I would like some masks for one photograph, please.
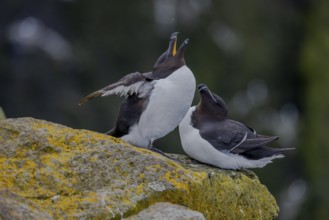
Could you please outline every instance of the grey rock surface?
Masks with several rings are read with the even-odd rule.
[[[153,205],[143,210],[139,213],[130,217],[124,219],[127,220],[180,220],[205,220],[205,218],[203,214],[199,212],[195,211],[192,210],[180,205],[177,205],[165,202],[161,202]]]

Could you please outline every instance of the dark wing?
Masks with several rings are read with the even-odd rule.
[[[148,98],[140,98],[136,95],[131,95],[126,98],[122,104],[117,118],[115,128],[106,133],[108,134],[115,137],[121,137],[129,133],[130,128],[138,122],[142,113],[147,105],[149,100]]]
[[[91,99],[97,97],[101,97],[105,96],[114,95],[124,96],[126,97],[133,94],[138,94],[139,97],[142,97],[146,95],[153,87],[150,83],[148,83],[146,76],[139,72],[135,72],[127,75],[122,78],[117,82],[107,86],[90,94],[85,97],[80,101],[79,105],[81,105]]]
[[[144,73],[143,76],[150,80],[156,80],[161,79],[152,73],[154,72],[146,72],[148,73]]]
[[[250,137],[245,140],[241,146],[242,147],[248,148],[252,148],[262,146],[270,143],[278,139],[280,137],[274,136],[267,136],[255,135],[255,137]]]
[[[278,139],[278,137],[271,137],[259,135],[256,135],[253,130],[239,122],[227,119],[222,121],[214,122],[205,124],[201,130],[200,128],[200,135],[210,143],[214,147],[218,150],[238,154],[263,146]]]
[[[172,73],[180,67],[178,66],[174,66],[170,68],[165,68],[162,70],[157,70],[152,72],[148,72],[143,74],[148,80],[156,80],[163,79],[167,77]]]

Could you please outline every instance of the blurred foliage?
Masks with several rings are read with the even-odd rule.
[[[329,76],[329,67],[328,63],[329,51],[329,2],[325,0],[321,0],[314,4],[307,21],[307,33],[302,55],[301,64],[302,71],[307,82],[304,95],[305,105],[305,114],[303,132],[303,139],[300,152],[304,162],[303,167],[309,181],[310,187],[310,195],[307,201],[302,215],[303,219],[328,219],[329,195],[327,188],[329,184],[329,173],[327,169],[329,166],[329,148],[328,139],[329,117],[329,99],[325,96],[328,94]]]
[[[0,105],[9,117],[31,116],[65,124],[74,127],[104,132],[112,128],[122,98],[108,97],[94,100],[80,107],[76,105],[83,96],[95,90],[114,82],[125,74],[136,71],[144,72],[149,71],[160,54],[166,49],[170,34],[175,31],[180,31],[179,43],[190,37],[190,42],[186,55],[186,62],[195,74],[198,83],[205,83],[229,104],[230,116],[251,126],[261,133],[280,136],[280,145],[297,147],[296,153],[256,171],[262,181],[278,199],[281,210],[280,219],[324,219],[329,217],[329,196],[326,189],[329,181],[329,174],[326,169],[329,151],[327,132],[329,104],[325,96],[329,82],[329,64],[326,60],[329,52],[329,36],[328,32],[329,8],[326,0],[315,1],[305,0],[282,0],[272,1],[254,0],[246,1],[176,0],[117,1],[101,0],[92,2],[85,0],[3,0],[0,9]],[[177,131],[155,142],[157,146],[168,152],[182,152]],[[198,102],[199,97],[197,93],[194,103]]]

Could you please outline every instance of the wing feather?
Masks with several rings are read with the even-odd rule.
[[[267,136],[259,135],[255,134],[254,130],[252,130],[241,123],[236,123],[236,121],[228,120],[221,123],[214,124],[210,127],[200,132],[200,135],[210,142],[212,146],[218,150],[232,153],[236,154],[251,150],[260,147],[264,146],[278,139],[278,136]]]
[[[111,95],[115,95],[122,96],[126,97],[133,94],[137,94],[140,98],[145,96],[146,95],[152,90],[153,86],[153,84],[148,81],[147,80],[146,76],[139,72],[135,72],[127,75],[122,78],[117,82],[109,85],[103,88],[92,93],[81,99],[79,105],[81,105],[93,98],[98,97],[102,97]]]

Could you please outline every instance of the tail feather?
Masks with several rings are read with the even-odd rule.
[[[86,96],[80,100],[79,105],[81,105],[90,100],[91,99],[95,98],[96,97],[100,97],[103,93],[103,91],[102,90],[98,90]]]
[[[106,132],[104,133],[111,136],[114,136],[115,132],[115,129],[114,128]]]
[[[294,148],[273,148],[265,146],[261,146],[263,147],[258,147],[251,150],[246,151],[240,154],[250,159],[256,160],[268,157],[271,157],[276,155],[280,155],[284,156],[287,152],[296,149]]]
[[[257,147],[263,146],[272,142],[280,138],[276,136],[261,136],[259,135],[254,138],[249,138],[244,141],[241,145],[244,149],[253,149]]]
[[[292,150],[295,150],[295,148],[280,148],[276,150],[280,150],[278,151],[282,153],[281,154],[285,155],[289,154]]]

